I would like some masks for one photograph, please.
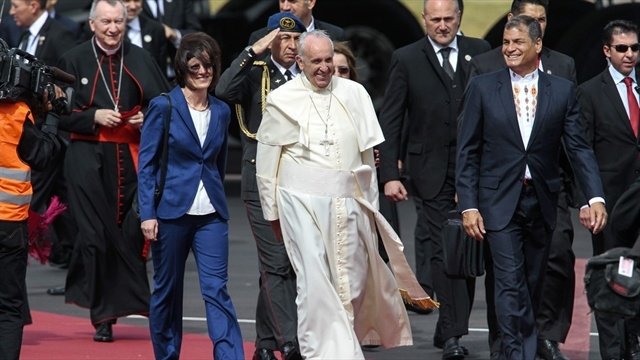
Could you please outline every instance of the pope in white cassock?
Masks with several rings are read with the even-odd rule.
[[[302,73],[269,94],[264,115],[257,135],[258,145],[256,163],[257,179],[264,216],[271,222],[278,237],[283,239],[297,278],[298,338],[304,359],[364,359],[360,345],[379,345],[392,347],[412,344],[411,328],[400,293],[410,298],[419,306],[430,308],[437,306],[419,286],[402,252],[402,243],[378,211],[378,187],[374,169],[373,147],[384,140],[369,96],[364,88],[356,82],[333,76],[333,46],[329,37],[321,30],[301,34],[297,61]],[[376,224],[389,255],[392,272],[379,256]]]

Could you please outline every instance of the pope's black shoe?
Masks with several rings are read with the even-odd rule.
[[[288,342],[284,344],[283,345],[281,349],[283,360],[303,360],[303,358],[297,345],[293,342]]]
[[[453,337],[445,341],[443,349],[442,360],[460,360],[464,359],[465,355],[464,356],[464,351],[460,345],[457,337]]]
[[[276,356],[274,355],[274,351],[269,349],[261,348],[259,350],[257,347],[253,355],[252,360],[277,360]]]
[[[96,332],[93,338],[94,341],[99,342],[112,342],[113,340],[112,323],[107,321],[99,324],[96,327]]]
[[[545,360],[568,360],[568,358],[562,354],[559,348],[558,342],[552,340],[546,339],[538,339],[537,344],[537,354],[538,358]]]

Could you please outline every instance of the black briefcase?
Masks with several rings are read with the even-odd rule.
[[[445,272],[449,277],[456,278],[472,278],[484,275],[484,267],[483,241],[477,241],[467,235],[462,224],[461,215],[456,211],[451,211],[443,227],[442,234],[442,243],[444,255],[444,262]]]

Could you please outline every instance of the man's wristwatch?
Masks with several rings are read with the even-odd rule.
[[[249,46],[245,47],[244,51],[247,51],[250,57],[255,57],[256,55],[250,44]]]

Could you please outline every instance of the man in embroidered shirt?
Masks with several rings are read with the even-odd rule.
[[[546,74],[538,70],[537,62],[542,46],[542,33],[539,23],[529,16],[521,15],[511,18],[505,25],[502,50],[508,69],[477,76],[470,81],[464,100],[464,105],[459,124],[456,175],[456,189],[465,229],[470,236],[480,241],[489,241],[495,277],[495,306],[500,334],[501,352],[499,359],[535,359],[537,347],[537,332],[535,317],[539,303],[552,233],[555,226],[558,196],[562,183],[558,166],[560,146],[563,141],[584,193],[589,200],[591,211],[588,227],[594,233],[600,232],[606,223],[602,186],[593,152],[588,147],[581,130],[574,84],[568,80]]]

